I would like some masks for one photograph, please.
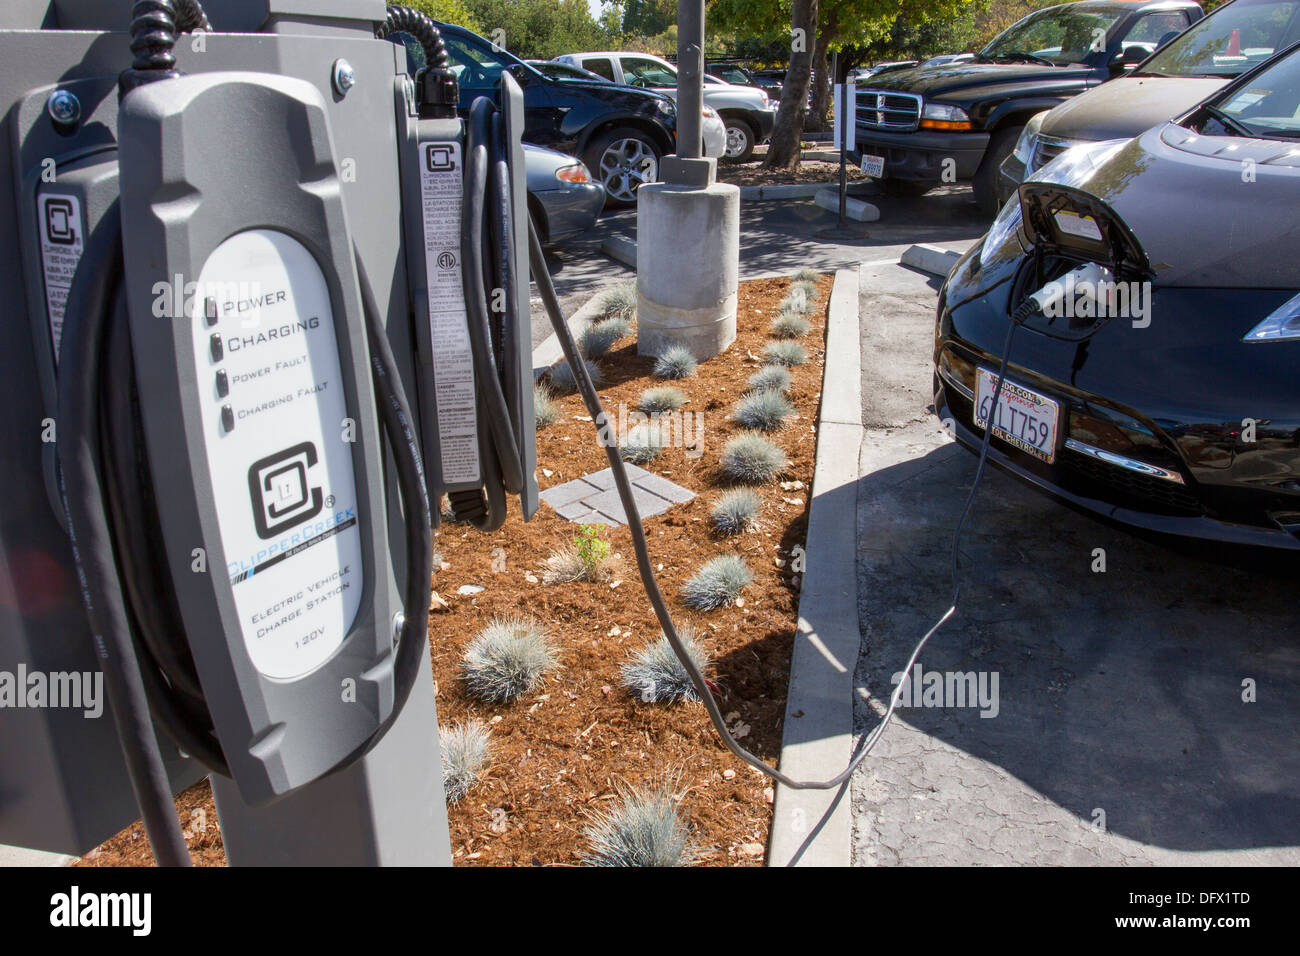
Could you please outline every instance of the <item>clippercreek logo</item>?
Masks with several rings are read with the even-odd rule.
[[[25,709],[30,708],[81,709],[87,719],[96,719],[103,714],[103,672],[48,672],[28,669],[21,661],[14,672],[0,670],[0,709]]]
[[[74,884],[67,893],[57,893],[51,896],[50,926],[58,928],[131,928],[133,936],[148,936],[151,931],[152,897],[148,892],[118,893],[100,892],[83,892]]]

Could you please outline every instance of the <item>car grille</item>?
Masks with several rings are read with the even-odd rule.
[[[1039,136],[1037,139],[1031,161],[1031,171],[1035,171],[1040,169],[1056,158],[1067,149],[1077,144],[1071,141],[1049,137]]]
[[[919,95],[873,90],[859,90],[856,95],[856,116],[858,125],[870,129],[894,132],[912,132],[918,128],[921,114],[922,99]]]
[[[1160,478],[1144,475],[1106,463],[1067,448],[1062,451],[1061,463],[1084,479],[1110,488],[1147,508],[1174,515],[1200,515],[1204,510],[1199,499],[1181,484]]]

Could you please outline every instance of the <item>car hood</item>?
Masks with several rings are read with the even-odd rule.
[[[1114,79],[1065,102],[1045,114],[1039,134],[1072,140],[1099,141],[1132,137],[1189,109],[1224,85],[1228,80],[1216,78],[1149,77],[1132,76]]]
[[[1206,137],[1169,122],[1135,138],[1074,184],[1107,203],[1133,233],[1154,270],[1156,284],[1163,286],[1284,289],[1300,289],[1300,265],[1290,253],[1300,242],[1300,219],[1295,212],[1300,198],[1300,143],[1232,137]]]
[[[894,70],[869,77],[860,83],[860,88],[890,90],[920,94],[932,98],[954,93],[983,92],[983,88],[1023,86],[1046,90],[1059,83],[1076,87],[1094,75],[1094,71],[1083,65],[1055,67],[1018,63],[962,63]]]

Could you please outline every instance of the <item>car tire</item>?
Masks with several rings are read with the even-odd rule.
[[[757,134],[748,121],[738,117],[724,116],[723,119],[726,132],[726,145],[723,158],[726,163],[739,164],[747,162],[751,159],[757,142]]]
[[[1023,127],[1017,126],[1002,129],[994,133],[972,183],[975,199],[982,213],[991,217],[996,215],[1000,207],[997,192],[997,178],[1001,165],[1014,149]]]
[[[662,152],[648,133],[632,128],[615,128],[595,136],[586,150],[584,161],[593,175],[605,188],[608,206],[616,207],[632,206],[635,202],[635,191],[642,183],[659,181],[659,166]]]

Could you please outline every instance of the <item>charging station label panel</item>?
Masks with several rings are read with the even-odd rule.
[[[253,664],[267,678],[297,679],[319,666],[343,643],[359,608],[363,582],[358,504],[352,456],[355,427],[347,412],[329,290],[317,261],[298,241],[276,230],[251,230],[226,239],[205,263],[194,292],[190,316],[209,468],[227,567],[246,647]]]
[[[47,193],[39,195],[38,209],[41,258],[45,289],[47,313],[56,365],[58,360],[66,303],[76,269],[84,253],[84,231],[80,199],[76,195]]]
[[[444,482],[449,485],[463,483],[478,484],[480,480],[475,382],[461,267],[461,226],[463,202],[463,162],[459,141],[420,143],[421,185],[429,317],[441,463]]]

